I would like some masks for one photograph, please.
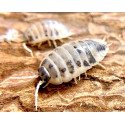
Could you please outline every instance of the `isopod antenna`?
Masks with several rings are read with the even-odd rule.
[[[35,92],[35,108],[37,112],[38,102],[38,93],[40,86],[46,81],[39,81],[39,82],[36,87]]]
[[[103,41],[105,41],[110,38],[114,38],[114,39],[118,40],[119,46],[117,48],[117,50],[116,48],[113,52],[113,50],[109,50],[108,54],[115,54],[119,51],[121,46],[123,45],[124,41],[121,37],[114,33],[112,33],[108,35],[103,38]],[[112,43],[108,43],[107,46],[110,47],[113,45],[113,41]]]

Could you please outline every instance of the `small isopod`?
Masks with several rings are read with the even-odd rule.
[[[73,33],[70,31],[69,30],[65,25],[60,22],[53,20],[42,20],[44,21],[35,22],[35,23],[30,25],[24,33],[24,35],[26,38],[29,44],[38,44],[40,45],[46,41],[48,41],[49,46],[51,46],[51,45],[53,42],[54,47],[57,47],[56,40],[58,40],[62,42],[64,41],[61,39],[66,38],[67,38],[71,36]],[[50,39],[52,42],[51,44]]]
[[[65,41],[62,39],[66,38],[70,38],[74,33],[69,30],[64,24],[58,21],[54,20],[41,20],[43,21],[39,21],[32,24],[28,27],[24,33],[21,33],[14,29],[9,29],[7,33],[5,33],[7,34],[0,37],[0,41],[4,40],[3,39],[8,42],[12,42],[10,41],[16,42],[20,41],[24,43],[23,44],[24,49],[31,53],[32,57],[33,55],[32,49],[31,51],[27,46],[27,44],[32,46],[36,45],[35,46],[41,47],[41,46],[44,42],[48,42],[48,44],[50,47],[53,43],[54,47],[57,47],[57,43],[56,42],[57,40],[63,43]]]
[[[35,106],[37,111],[37,103],[38,95],[38,91],[40,87],[44,88],[50,83],[56,85],[71,81],[73,79],[74,79],[76,84],[77,82],[76,78],[80,76],[81,74],[86,73],[87,70],[98,64],[102,65],[98,62],[102,61],[107,54],[109,49],[109,45],[104,40],[96,39],[87,39],[89,40],[84,40],[73,42],[67,43],[54,49],[48,56],[43,59],[38,70],[39,75],[41,79],[37,85],[35,93]]]

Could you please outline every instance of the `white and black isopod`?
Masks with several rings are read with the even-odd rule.
[[[38,92],[40,85],[43,89],[44,88],[50,83],[56,85],[71,81],[74,78],[76,83],[76,78],[80,76],[81,74],[86,73],[87,70],[98,64],[99,64],[99,62],[103,60],[107,53],[109,49],[109,47],[105,41],[98,39],[94,39],[96,40],[83,40],[81,41],[68,43],[58,47],[53,50],[42,62],[38,70],[39,75],[41,79],[36,88],[35,95],[35,105],[37,110],[37,104]]]
[[[58,21],[54,20],[42,20],[31,24],[26,30],[26,31],[20,33],[20,32],[14,29],[9,29],[7,33],[5,34],[7,35],[0,36],[0,41],[5,40],[3,41],[12,42],[10,41],[17,42],[23,42],[23,46],[25,50],[26,49],[29,53],[30,52],[33,57],[32,49],[31,51],[27,46],[27,44],[32,46],[36,45],[35,46],[41,47],[41,46],[44,42],[48,42],[48,44],[49,46],[54,45],[54,47],[57,47],[57,43],[56,42],[57,40],[61,42],[64,42],[63,38],[70,38],[74,33],[69,30],[68,27],[67,27],[62,23]]]
[[[58,40],[62,42],[64,41],[61,39],[66,38],[67,38],[71,36],[73,34],[65,25],[60,22],[53,20],[41,20],[43,21],[36,22],[30,25],[24,33],[24,35],[26,38],[29,44],[34,44],[32,45],[38,44],[39,46],[46,41],[48,41],[49,46],[51,46],[53,43],[54,47],[57,47],[56,40]]]

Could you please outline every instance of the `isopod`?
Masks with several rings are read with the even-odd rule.
[[[67,38],[72,35],[72,32],[70,31],[69,30],[65,25],[60,22],[53,20],[41,20],[43,21],[36,22],[27,28],[27,29],[24,33],[24,35],[28,41],[30,45],[31,44],[40,44],[40,45],[46,41],[48,41],[49,46],[51,46],[51,44],[50,40],[51,40],[54,46],[57,47],[56,40],[61,40],[59,41],[63,42],[62,40],[63,38]]]
[[[35,93],[35,106],[37,111],[37,103],[38,95],[38,91],[40,87],[44,88],[50,83],[56,85],[71,81],[73,79],[74,79],[76,84],[77,82],[76,78],[80,76],[81,74],[86,73],[87,70],[98,64],[102,65],[98,62],[102,61],[107,54],[109,49],[109,47],[106,41],[98,39],[86,39],[88,40],[83,40],[67,43],[66,43],[61,46],[59,46],[53,50],[50,54],[45,57],[41,63],[38,70],[38,73],[41,79],[37,85]]]
[[[30,25],[29,28],[28,27],[24,33],[24,37],[26,38],[27,44],[32,45],[37,45],[40,49],[41,45],[45,42],[48,42],[48,44],[50,47],[53,43],[54,47],[57,47],[57,43],[56,42],[57,40],[61,42],[62,43],[64,42],[63,38],[71,38],[69,37],[73,35],[73,32],[72,32],[63,24],[62,23],[55,20],[41,20],[43,21],[36,22]],[[23,46],[26,50],[30,52],[33,57],[32,51],[28,49],[26,45],[24,42]]]
[[[23,42],[23,46],[25,50],[26,49],[29,53],[30,52],[33,57],[32,49],[31,51],[27,46],[27,44],[32,46],[36,45],[35,46],[41,47],[41,46],[44,42],[48,42],[48,44],[50,47],[53,43],[54,47],[57,47],[57,43],[56,42],[57,40],[63,43],[65,41],[62,39],[66,38],[70,38],[74,33],[69,30],[68,27],[67,27],[62,23],[58,21],[54,20],[49,20],[49,19],[47,20],[42,20],[31,24],[26,30],[26,31],[19,33],[17,30],[13,29],[9,29],[7,33],[6,34],[6,35],[1,36],[0,39],[1,40],[3,39],[8,42],[14,41],[14,42],[18,41],[18,40]]]

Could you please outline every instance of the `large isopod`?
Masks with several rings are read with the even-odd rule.
[[[94,66],[101,63],[98,62],[102,61],[107,54],[107,53],[109,49],[108,43],[103,40],[97,39],[90,39],[86,40],[82,40],[74,42],[72,42],[64,44],[63,45],[56,48],[42,61],[38,70],[39,75],[41,79],[38,84],[36,88],[35,95],[35,106],[37,110],[37,105],[38,93],[39,87],[45,88],[47,85],[51,83],[51,84],[58,85],[67,82],[71,81],[73,79],[77,82],[76,78],[80,76],[81,74],[86,73],[86,71],[90,69]]]

